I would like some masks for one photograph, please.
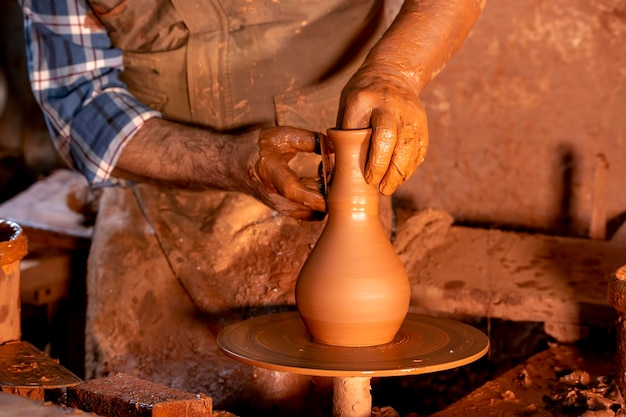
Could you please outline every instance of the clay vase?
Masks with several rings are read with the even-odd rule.
[[[21,259],[27,254],[28,248],[28,244],[27,239],[20,226],[13,222],[0,219],[0,345],[6,342],[11,341],[19,340],[21,336],[20,304],[20,267]]]
[[[380,345],[392,341],[406,316],[410,300],[410,285],[407,275],[382,226],[379,216],[379,197],[377,185],[368,184],[364,178],[364,168],[368,152],[371,129],[355,130],[343,130],[329,129],[328,134],[335,148],[335,170],[327,201],[328,207],[328,217],[326,226],[301,271],[296,282],[296,303],[298,311],[313,340],[324,344],[354,347]]]

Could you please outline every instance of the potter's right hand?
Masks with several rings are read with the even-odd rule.
[[[252,181],[252,193],[260,200],[271,208],[283,214],[300,219],[309,220],[319,218],[321,213],[326,212],[326,202],[319,190],[319,178],[300,178],[287,164],[300,152],[314,153],[316,149],[316,136],[323,134],[289,127],[273,127],[259,130],[258,139],[258,154],[250,160],[248,171],[249,176]]]
[[[389,63],[384,65],[368,65],[361,68],[354,74],[342,92],[338,116],[337,125],[343,129],[355,129],[372,128],[371,143],[365,173],[366,181],[371,184],[378,185],[381,193],[385,195],[390,195],[411,176],[424,159],[428,144],[428,132],[426,112],[419,98],[419,91],[414,82]]]

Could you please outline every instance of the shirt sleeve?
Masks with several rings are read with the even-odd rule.
[[[124,181],[110,176],[123,148],[147,120],[153,117],[160,117],[160,113],[151,109],[133,97],[119,79],[119,75],[123,68],[122,50],[114,48],[106,31],[91,11],[85,0],[19,0],[24,16],[24,25],[29,74],[32,88],[35,98],[41,107],[54,143],[62,158],[72,167],[83,173],[91,185],[110,185]]]

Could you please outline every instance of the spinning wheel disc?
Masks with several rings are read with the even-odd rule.
[[[420,374],[450,369],[470,363],[482,357],[489,350],[489,341],[486,335],[469,325],[448,319],[409,314],[392,342],[382,345],[367,347],[349,347],[335,346],[318,343],[311,339],[297,312],[289,312],[256,317],[228,327],[221,332],[217,341],[222,350],[230,357],[251,365],[274,370],[308,375],[340,377],[361,376],[391,376]]]

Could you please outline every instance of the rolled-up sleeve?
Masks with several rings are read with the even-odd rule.
[[[122,50],[114,48],[106,31],[92,13],[85,0],[19,0],[24,16],[24,25],[29,74],[34,95],[42,109],[54,143],[63,159],[72,167],[83,173],[92,185],[108,185],[123,182],[110,176],[124,146],[148,119],[155,117],[160,117],[160,113],[151,109],[133,97],[119,79],[119,75],[123,68]]]

